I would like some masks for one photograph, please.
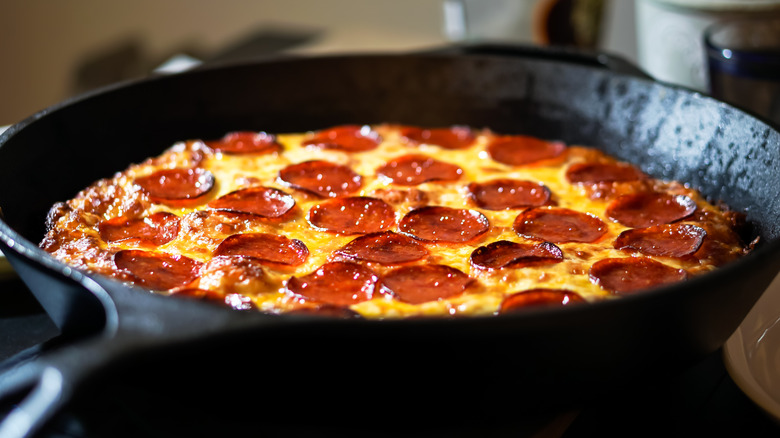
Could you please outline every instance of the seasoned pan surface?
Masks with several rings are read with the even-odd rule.
[[[658,379],[721,347],[780,268],[778,236],[780,232],[780,133],[759,119],[706,96],[614,70],[597,58],[556,59],[555,53],[535,56],[441,54],[365,55],[278,59],[210,68],[113,87],[51,108],[13,127],[0,137],[0,206],[5,214],[0,225],[0,243],[13,265],[65,333],[92,334],[90,347],[99,364],[126,364],[131,358],[215,349],[219,361],[243,362],[258,344],[292,372],[308,373],[303,363],[325,356],[337,358],[327,369],[329,380],[355,382],[345,363],[371,363],[391,372],[393,379],[452,396],[451,383],[485,392],[523,394],[519,399],[535,404],[568,402],[602,393],[625,383]],[[751,229],[746,239],[760,238],[758,248],[748,256],[713,273],[663,289],[582,308],[550,310],[489,318],[395,321],[341,321],[291,317],[238,314],[203,304],[160,297],[101,278],[91,278],[64,266],[37,249],[50,205],[69,198],[93,181],[155,154],[182,138],[216,138],[231,130],[304,131],[338,124],[387,122],[423,125],[462,124],[598,147],[610,154],[633,163],[655,177],[686,181],[709,197],[746,213]],[[281,349],[294,345],[292,355],[279,355]]]

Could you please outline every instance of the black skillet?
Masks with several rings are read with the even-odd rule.
[[[10,363],[0,376],[0,396],[28,395],[0,426],[0,436],[29,436],[41,428],[69,399],[108,375],[153,382],[165,391],[186,387],[207,395],[206,405],[242,394],[254,394],[274,407],[304,399],[329,412],[343,407],[332,394],[358,394],[358,405],[404,407],[404,413],[491,405],[510,396],[510,407],[566,406],[607,395],[616,388],[661,380],[721,347],[780,269],[780,133],[761,119],[699,93],[654,81],[617,57],[558,50],[494,46],[397,55],[360,55],[262,60],[246,64],[217,66],[115,86],[65,102],[15,125],[0,137],[0,196],[0,248],[64,334],[40,357]],[[593,146],[636,164],[653,176],[684,181],[745,214],[751,227],[745,239],[761,238],[757,249],[748,256],[707,275],[672,286],[593,305],[482,318],[369,321],[241,313],[193,301],[167,298],[71,269],[39,250],[47,209],[95,180],[162,151],[178,139],[216,138],[231,130],[304,131],[345,123],[394,122],[428,126],[463,124]],[[227,381],[217,370],[234,370],[242,382]],[[278,378],[260,378],[260,369]]]

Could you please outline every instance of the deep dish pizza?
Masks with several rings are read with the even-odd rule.
[[[637,293],[709,271],[749,251],[737,232],[739,215],[705,200],[698,192],[680,183],[658,180],[593,148],[461,126],[426,128],[386,124],[374,126],[338,126],[306,133],[231,132],[220,139],[181,141],[159,155],[96,183],[51,209],[41,248],[73,266],[146,287],[158,293],[215,301],[240,309],[255,309],[267,313],[310,312],[378,318],[453,315],[489,315],[540,305],[580,305]]]

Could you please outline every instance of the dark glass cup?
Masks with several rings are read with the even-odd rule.
[[[709,92],[714,97],[752,112],[780,127],[780,16],[773,16],[759,19],[754,18],[721,22],[708,27],[704,33],[704,40],[707,56],[709,76]]]

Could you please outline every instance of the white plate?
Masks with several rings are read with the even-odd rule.
[[[780,274],[757,302],[740,326],[724,345],[724,362],[729,373],[740,389],[771,417],[780,423]]]

